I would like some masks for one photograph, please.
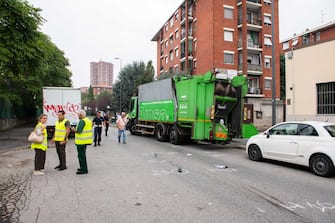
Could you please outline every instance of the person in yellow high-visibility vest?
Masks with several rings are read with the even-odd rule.
[[[32,143],[31,145],[31,149],[35,150],[34,169],[34,175],[44,175],[45,170],[46,150],[48,149],[47,140],[47,132],[46,127],[47,115],[42,113],[39,117],[39,121],[37,125],[35,126],[34,131],[35,131],[37,135],[39,135],[43,134],[44,137],[42,143]]]
[[[59,170],[59,171],[67,169],[66,164],[66,153],[65,149],[68,138],[70,131],[70,122],[66,119],[65,118],[65,112],[61,110],[58,113],[58,121],[56,121],[55,126],[55,132],[51,142],[55,142],[56,150],[58,155],[59,161],[59,165],[54,168]]]
[[[72,128],[72,131],[76,132],[75,133],[75,142],[77,149],[80,168],[78,169],[77,170],[76,174],[87,174],[88,172],[86,156],[86,151],[87,145],[91,145],[93,143],[92,132],[92,127],[93,125],[91,120],[90,120],[86,117],[86,113],[83,109],[78,112],[78,116],[80,120],[76,128]]]

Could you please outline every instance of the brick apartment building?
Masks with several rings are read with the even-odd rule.
[[[104,91],[112,92],[113,78],[114,74],[113,73],[114,66],[112,63],[106,62],[100,60],[99,62],[90,62],[90,85],[92,86],[94,95],[98,95],[102,93]]]
[[[311,29],[308,29],[302,33],[286,39],[281,42],[281,49],[283,54],[285,54],[286,82],[286,112],[287,120],[311,120],[335,122],[335,65],[334,61],[335,55],[335,22],[333,21]]]
[[[187,73],[193,75],[202,74],[210,70],[231,75],[246,75],[248,79],[248,93],[245,99],[246,103],[253,106],[252,118],[254,123],[260,128],[270,126],[272,122],[272,59],[276,63],[276,99],[280,98],[280,55],[278,13],[278,0],[185,0],[160,29],[151,40],[157,42],[157,75],[165,73]],[[272,4],[275,4],[275,36],[272,36]],[[278,105],[277,110],[277,121],[283,121],[283,105]],[[275,38],[276,48],[276,57],[272,58],[272,38]]]

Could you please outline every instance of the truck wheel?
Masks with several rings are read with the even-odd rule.
[[[167,139],[166,128],[164,124],[163,124],[160,123],[156,125],[155,130],[155,137],[156,137],[158,141],[163,141],[161,142],[167,141]]]
[[[136,126],[137,125],[133,124],[129,127],[129,130],[131,134],[131,135],[135,135],[137,133],[136,130]]]
[[[173,144],[177,145],[181,144],[181,137],[178,132],[176,128],[177,127],[171,127],[169,134],[170,142]]]

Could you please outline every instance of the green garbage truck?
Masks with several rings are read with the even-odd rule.
[[[247,80],[245,76],[239,75],[229,78],[223,75],[214,73],[209,71],[203,75],[187,76],[177,76],[140,85],[138,89],[138,96],[131,98],[131,103],[129,117],[128,128],[132,134],[149,134],[153,135],[160,141],[169,141],[173,144],[182,144],[191,140],[225,144],[230,142],[234,137],[247,138],[258,133],[257,130],[252,123],[244,123],[243,120],[245,115],[243,98],[247,92]]]

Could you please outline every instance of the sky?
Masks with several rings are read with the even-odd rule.
[[[156,69],[156,42],[150,41],[153,37],[181,4],[185,0],[98,0],[94,1],[90,0],[27,0],[31,5],[42,10],[40,14],[46,20],[41,27],[41,31],[50,37],[52,42],[65,53],[65,57],[69,59],[73,85],[75,87],[85,87],[89,86],[90,78],[90,62],[106,61],[114,64],[114,80],[117,79],[120,68],[135,61],[143,61],[146,63],[151,59]],[[308,28],[310,29],[331,21],[335,21],[335,0],[279,0],[279,34],[281,40],[291,37],[294,33],[298,34],[303,32]]]

